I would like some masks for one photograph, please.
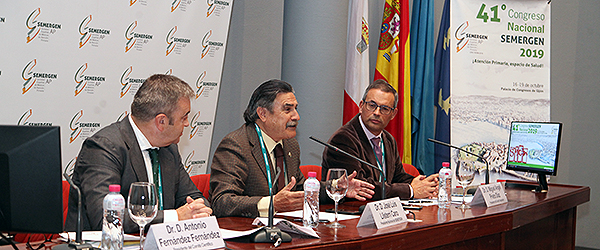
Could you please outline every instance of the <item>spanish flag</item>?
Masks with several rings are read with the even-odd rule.
[[[410,92],[410,60],[409,27],[409,7],[408,0],[386,0],[384,8],[377,60],[376,65],[375,80],[384,79],[397,90],[399,96],[397,108],[399,109],[395,118],[390,122],[386,128],[396,139],[402,162],[411,164],[411,115]]]

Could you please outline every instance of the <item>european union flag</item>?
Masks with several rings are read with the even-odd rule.
[[[444,142],[450,143],[450,57],[450,14],[450,0],[445,0],[440,26],[435,55],[434,77],[435,81],[436,101],[437,113],[435,135],[435,139]],[[450,161],[450,148],[439,144],[435,144],[435,158],[434,160],[435,172],[439,172],[443,162]]]

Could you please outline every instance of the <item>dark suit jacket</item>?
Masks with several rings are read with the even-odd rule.
[[[210,199],[214,213],[218,217],[234,216],[253,217],[259,216],[257,204],[261,198],[269,195],[266,167],[257,132],[255,130],[254,124],[244,125],[227,135],[220,143],[214,155],[211,167],[210,190]],[[283,147],[288,175],[288,182],[293,175],[298,182],[292,191],[303,190],[304,177],[299,169],[300,161],[300,149],[296,138],[283,140]],[[273,168],[274,164],[269,160],[273,182],[276,175]]]
[[[72,178],[74,183],[81,189],[82,197],[82,230],[101,230],[103,213],[103,199],[109,192],[107,187],[111,184],[120,184],[123,197],[127,200],[131,182],[148,182],[148,177],[141,150],[138,143],[128,117],[121,121],[111,124],[85,140],[77,159]],[[175,209],[185,204],[186,197],[190,196],[195,199],[204,197],[191,180],[183,166],[177,145],[173,144],[159,149],[159,155],[163,184],[163,209]],[[66,231],[74,231],[76,227],[77,207],[77,191],[71,187],[69,195],[69,207],[65,227]],[[139,226],[129,218],[129,212],[125,210],[124,229],[126,233],[134,233],[139,231]],[[156,217],[151,223],[163,223],[163,211],[159,211]],[[205,204],[209,204],[205,198]]]
[[[398,151],[396,142],[393,136],[388,132],[384,130],[382,136],[385,151],[386,171],[387,180],[386,183],[386,198],[395,197],[399,197],[402,199],[409,199],[411,194],[409,186],[414,177],[405,172]],[[377,166],[376,157],[371,144],[361,126],[358,115],[335,132],[330,139],[329,143],[365,161]],[[382,182],[379,182],[380,171],[369,166],[347,156],[339,152],[326,148],[323,153],[323,173],[327,173],[327,170],[331,168],[346,168],[349,174],[356,170],[358,174],[356,178],[370,183],[376,186],[373,198],[375,200],[381,199],[381,188]]]

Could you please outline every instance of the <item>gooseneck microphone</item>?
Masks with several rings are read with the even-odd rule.
[[[82,250],[93,249],[97,250],[100,248],[94,248],[91,244],[83,242],[82,237],[82,227],[81,223],[82,209],[82,201],[80,187],[76,186],[67,173],[63,173],[64,177],[71,187],[72,187],[76,190],[78,202],[77,203],[77,211],[76,234],[76,238],[74,242],[72,241],[67,244],[62,244],[52,248],[54,250]]]
[[[273,197],[272,186],[270,186],[270,199],[268,221],[268,226],[264,227],[260,230],[255,233],[252,237],[252,241],[256,243],[274,243],[274,247],[278,247],[282,242],[291,242],[292,238],[288,233],[282,231],[278,228],[273,226],[274,212]],[[279,171],[274,180],[278,180],[279,176],[283,171]]]
[[[485,184],[489,184],[489,165],[486,159],[481,155],[476,154],[468,151],[459,147],[443,142],[433,139],[429,138],[426,140],[433,142],[437,144],[440,144],[448,147],[457,149],[468,154],[475,156],[479,159],[481,159],[486,165],[486,169]]]
[[[382,192],[382,198],[380,199],[384,200],[385,198],[385,186],[386,178],[383,171],[379,168],[370,163],[367,162],[355,156],[328,143],[322,141],[312,136],[309,136],[310,139],[314,141],[332,149],[338,152],[340,152],[364,164],[379,171],[381,178],[381,179],[385,180],[383,181],[381,190]]]

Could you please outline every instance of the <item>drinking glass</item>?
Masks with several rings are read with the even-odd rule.
[[[131,219],[140,226],[140,249],[143,250],[144,242],[145,242],[144,227],[155,218],[158,210],[157,194],[156,189],[154,184],[146,182],[136,182],[131,184],[128,197],[128,209]]]
[[[463,188],[463,196],[461,205],[457,206],[461,209],[470,209],[470,206],[465,203],[465,198],[468,186],[469,185],[471,184],[474,178],[475,172],[472,162],[468,161],[459,161],[457,166],[456,169],[456,178],[458,182]]]
[[[344,228],[346,227],[338,222],[338,203],[340,199],[344,197],[347,191],[348,184],[347,175],[346,169],[334,168],[333,169],[329,169],[327,174],[326,181],[326,189],[328,196],[334,200],[335,204],[335,218],[334,222],[326,225],[327,227],[334,228]]]

